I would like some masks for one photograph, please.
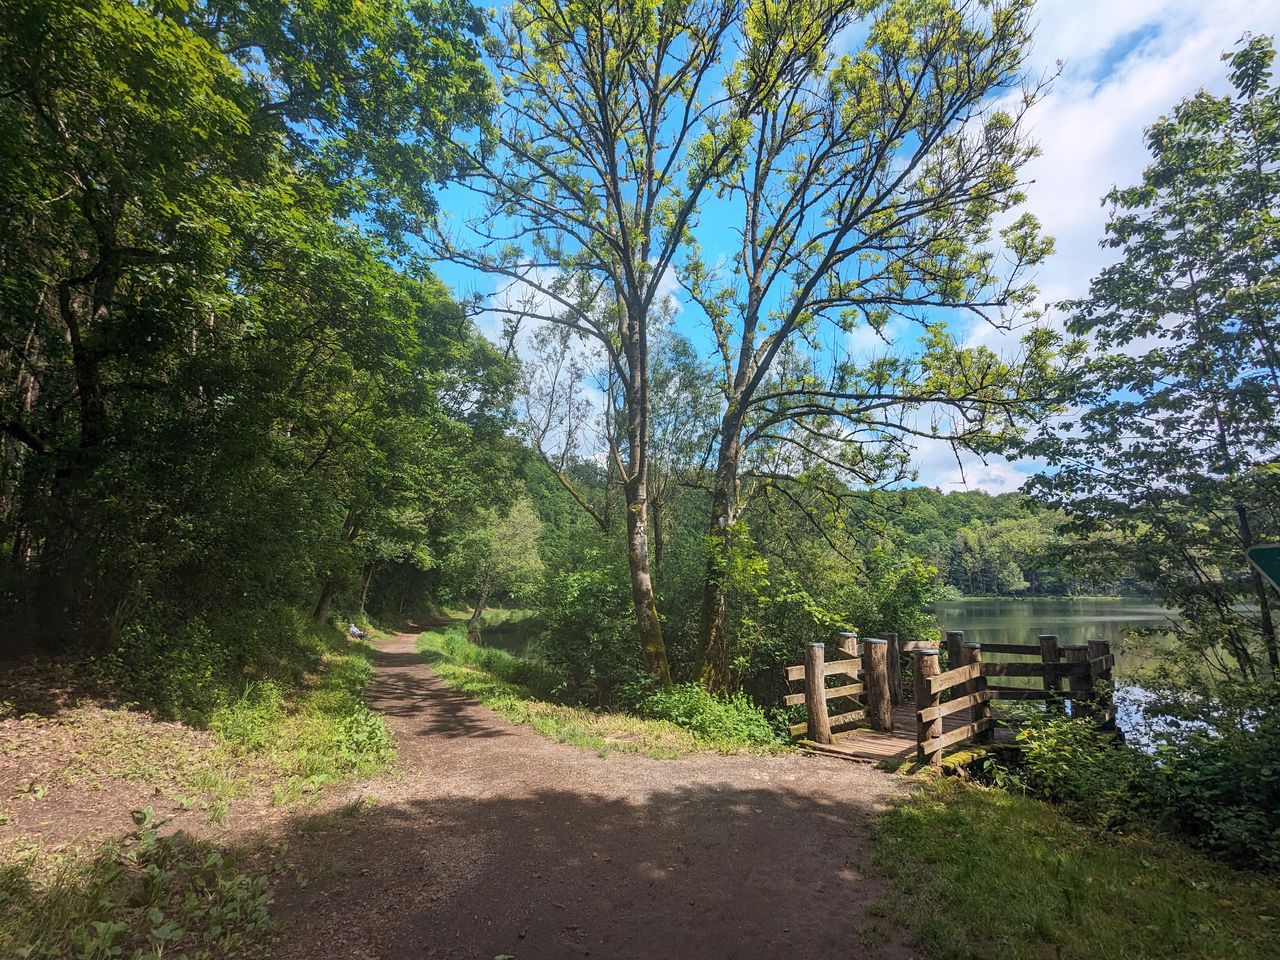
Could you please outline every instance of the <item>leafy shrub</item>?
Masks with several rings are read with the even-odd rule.
[[[740,692],[725,698],[714,697],[698,684],[678,684],[669,688],[652,692],[640,704],[639,713],[646,718],[666,720],[691,731],[700,739],[715,743],[740,745],[767,746],[777,742],[777,735],[762,710]]]
[[[538,645],[541,657],[560,678],[562,693],[569,699],[601,706],[613,703],[619,691],[642,680],[641,653],[635,633],[631,594],[625,570],[620,564],[601,560],[600,565],[555,576],[547,586],[543,609],[546,627]]]
[[[211,625],[199,619],[189,621],[179,630],[165,630],[151,623],[136,622],[124,628],[115,647],[93,665],[98,681],[125,699],[139,704],[160,715],[203,725],[212,712],[239,696],[246,681],[270,679],[291,690],[308,673],[315,670],[325,649],[324,642],[314,633],[303,614],[287,605],[275,605],[255,617]]]
[[[1161,827],[1173,835],[1233,863],[1266,870],[1280,870],[1280,684],[1252,688],[1238,684],[1227,702],[1221,694],[1184,688],[1157,696],[1144,706],[1151,727],[1141,748],[1107,743],[1089,720],[1024,710],[1018,739],[1024,751],[1014,768],[989,760],[980,775],[995,785],[1019,787],[1043,799],[1066,805],[1075,817],[1101,826],[1142,819]]]
[[[160,837],[154,812],[149,808],[133,813],[138,828],[123,845],[102,847],[92,858],[45,862],[35,857],[6,865],[0,873],[0,955],[49,960],[71,957],[149,960],[163,956],[202,958],[245,955],[269,927],[267,877],[243,874],[220,852],[181,833]]]
[[[1195,696],[1179,698],[1188,722],[1167,728],[1155,735],[1154,754],[1159,773],[1158,790],[1159,816],[1174,834],[1183,836],[1233,862],[1271,870],[1280,870],[1280,682],[1254,687],[1237,685],[1228,703],[1220,697]],[[1157,701],[1149,709],[1168,709],[1168,700]]]
[[[1017,734],[1023,749],[1021,781],[1025,788],[1045,799],[1070,806],[1077,818],[1101,825],[1114,825],[1125,821],[1152,805],[1155,770],[1151,757],[1141,751],[1105,742],[1093,720],[1049,713],[1029,721]]]

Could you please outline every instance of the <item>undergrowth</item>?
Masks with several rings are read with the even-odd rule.
[[[923,781],[906,800],[877,820],[875,861],[897,890],[872,910],[888,922],[907,926],[916,945],[936,960],[974,960],[996,956],[1005,960],[1093,960],[1102,956],[1111,960],[1257,960],[1280,957],[1280,890],[1267,878],[1225,867],[1178,844],[1144,835],[1100,831],[1072,821],[1062,809],[1032,798],[940,778]]]
[[[330,639],[314,673],[308,676],[291,698],[275,681],[266,680],[250,684],[238,699],[213,713],[209,727],[225,749],[262,760],[275,781],[274,791],[276,802],[289,802],[335,780],[364,779],[377,773],[395,757],[395,747],[381,715],[368,709],[362,696],[372,674],[372,648],[364,643],[337,637]]]
[[[505,651],[471,644],[466,638],[464,625],[457,624],[421,634],[416,647],[445,683],[476,699],[513,722],[522,723],[551,738],[606,753],[612,751],[636,752],[660,758],[673,758],[705,750],[729,753],[783,749],[760,712],[736,701],[721,701],[704,694],[705,700],[691,698],[683,687],[644,700],[635,713],[599,711],[559,701],[554,697],[561,680],[555,672],[537,660],[516,657]]]
[[[269,927],[267,877],[245,874],[220,852],[181,833],[161,838],[154,812],[149,808],[134,813],[137,830],[119,842],[84,851],[56,854],[34,851],[8,859],[0,869],[0,956],[47,960],[108,960],[158,960],[167,956],[195,959],[241,956]]]

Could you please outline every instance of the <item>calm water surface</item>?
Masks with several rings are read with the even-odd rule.
[[[1098,639],[1109,641],[1117,658],[1117,674],[1121,676],[1142,664],[1142,651],[1125,649],[1121,643],[1128,632],[1135,630],[1168,627],[1177,615],[1156,602],[1139,598],[1022,598],[940,600],[934,607],[940,630],[963,630],[969,642],[1036,644],[1039,634],[1057,634],[1060,645],[1081,644]]]

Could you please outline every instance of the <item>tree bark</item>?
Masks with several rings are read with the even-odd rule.
[[[484,613],[487,608],[487,598],[491,588],[493,579],[493,566],[491,562],[486,565],[475,607],[467,624],[466,635],[473,643],[478,643],[481,632],[481,621]]]
[[[339,581],[336,574],[331,574],[324,584],[318,601],[313,613],[313,620],[317,623],[322,623],[326,620],[331,603],[339,588]]]
[[[669,686],[672,681],[649,563],[648,524],[648,406],[649,402],[648,353],[643,312],[639,304],[631,303],[627,306],[626,336],[624,346],[629,375],[625,388],[627,392],[628,465],[623,490],[626,502],[628,562],[637,629],[645,668],[664,686]]]
[[[375,567],[375,563],[370,561],[366,566],[362,583],[359,605],[359,612],[363,615],[366,609],[367,597]]]
[[[729,684],[729,645],[727,633],[727,600],[725,580],[725,566],[730,548],[730,528],[737,518],[738,506],[737,485],[741,451],[740,431],[741,421],[739,416],[727,416],[722,426],[712,498],[711,516],[708,533],[709,552],[699,622],[700,652],[698,666],[699,681],[710,691],[725,691]]]
[[[1277,642],[1277,636],[1266,586],[1259,571],[1250,564],[1255,595],[1260,609],[1262,633],[1269,663],[1274,674],[1280,671],[1280,647]],[[1243,548],[1246,555],[1253,544],[1253,537],[1247,511],[1243,504],[1237,504],[1236,509]]]

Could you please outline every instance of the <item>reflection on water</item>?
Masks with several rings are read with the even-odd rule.
[[[1161,726],[1163,720],[1143,715],[1143,707],[1150,701],[1151,693],[1136,684],[1122,682],[1148,659],[1152,645],[1161,642],[1158,634],[1142,644],[1122,643],[1132,631],[1167,630],[1177,619],[1177,615],[1160,604],[1137,598],[1037,598],[1033,599],[970,599],[936,602],[934,609],[940,631],[963,630],[968,641],[980,643],[1036,644],[1040,634],[1057,634],[1060,645],[1083,644],[1091,640],[1107,640],[1116,656],[1115,678],[1119,681],[1115,693],[1118,726],[1140,747],[1148,748],[1152,723]],[[1040,687],[1041,681],[1034,678],[1002,678],[1000,682],[1014,686]],[[986,655],[985,660],[1025,660],[1020,656]]]
[[[1083,644],[1091,640],[1107,640],[1117,655],[1116,673],[1122,675],[1140,665],[1145,658],[1141,649],[1128,649],[1120,644],[1130,631],[1168,628],[1176,619],[1176,614],[1155,602],[1138,598],[1023,598],[940,600],[933,606],[940,630],[962,630],[970,642],[1035,644],[1040,634],[1057,634],[1060,645]]]

